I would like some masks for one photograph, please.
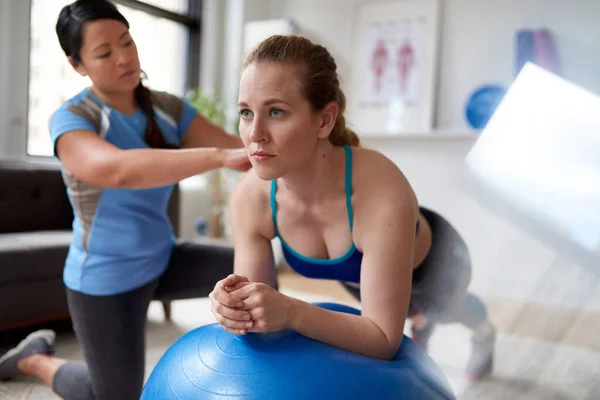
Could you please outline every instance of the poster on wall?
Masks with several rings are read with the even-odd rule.
[[[363,56],[363,70],[368,71],[363,82],[363,86],[360,101],[364,104],[372,103],[376,105],[385,106],[391,101],[401,101],[412,104],[418,104],[420,95],[420,68],[422,49],[421,37],[422,21],[403,20],[405,21],[390,21],[386,23],[374,23],[366,29],[362,44]]]
[[[404,0],[402,1],[372,1],[359,3],[354,10],[353,48],[351,82],[349,89],[348,120],[361,136],[372,135],[419,134],[432,132],[434,115],[438,56],[439,0]]]

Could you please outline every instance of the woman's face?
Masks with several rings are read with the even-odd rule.
[[[267,62],[252,63],[245,69],[241,77],[238,107],[240,114],[239,130],[243,142],[248,152],[256,173],[261,179],[270,180],[280,177],[305,165],[314,154],[319,139],[327,139],[330,130],[324,136],[322,126],[322,113],[313,111],[310,104],[302,93],[302,69],[290,64],[279,64]]]
[[[121,92],[134,90],[140,81],[140,65],[136,46],[126,26],[122,23],[113,19],[103,19],[87,22],[82,31],[82,46],[80,52],[81,63],[72,66],[81,74],[90,78],[96,88],[105,92]]]

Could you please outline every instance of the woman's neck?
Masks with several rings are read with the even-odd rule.
[[[291,194],[303,202],[309,204],[315,204],[331,197],[331,194],[344,188],[345,180],[345,151],[339,146],[334,146],[328,141],[325,143],[319,144],[313,156],[308,160],[306,164],[295,171],[287,174],[281,178],[279,180],[285,188]]]
[[[91,85],[90,89],[94,95],[95,95],[107,105],[123,114],[128,115],[132,115],[137,111],[139,107],[135,99],[134,92],[121,92],[115,93],[105,92]]]

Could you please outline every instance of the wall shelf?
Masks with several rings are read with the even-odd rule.
[[[367,134],[359,135],[360,139],[366,142],[377,141],[401,141],[406,140],[429,141],[474,141],[480,137],[480,132],[476,131],[453,131],[438,130],[430,132],[410,132],[394,134]]]

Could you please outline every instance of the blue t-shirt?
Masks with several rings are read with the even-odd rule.
[[[63,176],[74,212],[73,230],[74,234],[65,265],[63,278],[66,285],[70,289],[92,295],[110,295],[129,291],[142,286],[159,277],[167,268],[174,242],[173,230],[167,214],[167,208],[173,186],[148,189],[110,189],[95,187],[78,180],[63,166]],[[53,115],[50,121],[50,135],[56,149],[56,140],[67,132],[79,130],[93,131],[108,142],[122,149],[149,148],[143,139],[147,121],[147,115],[141,110],[132,115],[125,115],[108,106],[89,90],[85,89],[62,105]],[[179,145],[185,132],[196,115],[196,110],[182,99],[164,92],[152,91],[152,98],[155,118],[164,138],[170,143]]]

